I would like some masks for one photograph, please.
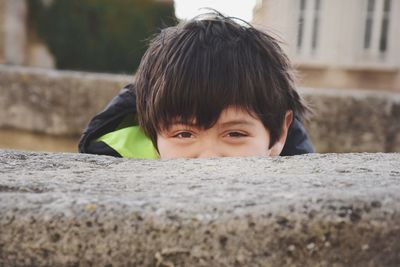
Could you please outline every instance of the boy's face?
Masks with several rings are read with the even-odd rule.
[[[270,149],[270,136],[269,132],[264,126],[260,120],[252,116],[246,111],[232,107],[224,109],[217,121],[211,128],[205,130],[177,122],[172,125],[169,129],[157,134],[157,141],[160,158],[192,158],[215,157],[255,156],[276,156],[280,154],[286,139],[287,134],[287,130],[292,120],[292,111],[287,111],[281,137]]]

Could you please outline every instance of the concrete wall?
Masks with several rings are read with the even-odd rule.
[[[281,158],[232,158],[181,160],[134,160],[79,154],[53,154],[0,151],[0,266],[156,266],[160,267],[201,266],[264,266],[306,266],[323,267],[375,266],[400,267],[400,154],[319,154]]]
[[[306,87],[331,88],[343,89],[356,88],[364,88],[377,91],[377,92],[384,91],[392,91],[396,93],[400,93],[400,71],[395,68],[391,69],[375,68],[360,68],[346,69],[334,67],[298,65],[297,69],[302,77],[301,81],[301,85]]]
[[[127,76],[34,69],[30,68],[0,66],[0,127],[5,127],[38,132],[55,135],[79,135],[90,119],[105,106],[108,101],[127,83],[132,81],[132,77]],[[306,125],[314,144],[319,152],[389,152],[400,151],[400,94],[384,92],[352,90],[314,89],[305,88],[300,91],[313,109],[315,114]]]

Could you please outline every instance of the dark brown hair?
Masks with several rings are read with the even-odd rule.
[[[190,124],[195,121],[195,126],[205,129],[212,127],[216,122],[224,109],[230,106],[242,108],[259,119],[269,131],[271,138],[270,147],[277,141],[281,134],[286,111],[292,110],[298,118],[302,117],[307,110],[295,89],[293,70],[289,61],[276,39],[271,36],[233,18],[226,17],[216,12],[199,16],[191,20],[163,30],[152,40],[148,49],[143,57],[136,76],[137,107],[139,122],[145,133],[157,148],[157,134],[171,125],[177,119]]]

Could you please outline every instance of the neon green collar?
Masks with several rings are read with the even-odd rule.
[[[119,153],[122,157],[131,158],[154,159],[158,159],[159,156],[151,141],[143,132],[139,126],[133,126],[129,127],[122,128],[106,134],[95,140],[97,141],[101,141],[105,143]]]

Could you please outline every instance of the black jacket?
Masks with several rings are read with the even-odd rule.
[[[119,94],[112,99],[110,103],[106,106],[104,110],[97,114],[89,123],[82,135],[79,144],[79,152],[84,153],[106,155],[121,157],[121,155],[115,150],[103,142],[99,141],[95,141],[97,138],[113,131],[127,118],[132,118],[131,124],[138,123],[133,120],[136,116],[136,97],[133,88],[133,84],[129,84],[121,90]],[[313,153],[314,150],[305,130],[299,120],[296,117],[289,129],[287,139],[284,147],[281,153],[281,156],[289,156],[309,153]]]

